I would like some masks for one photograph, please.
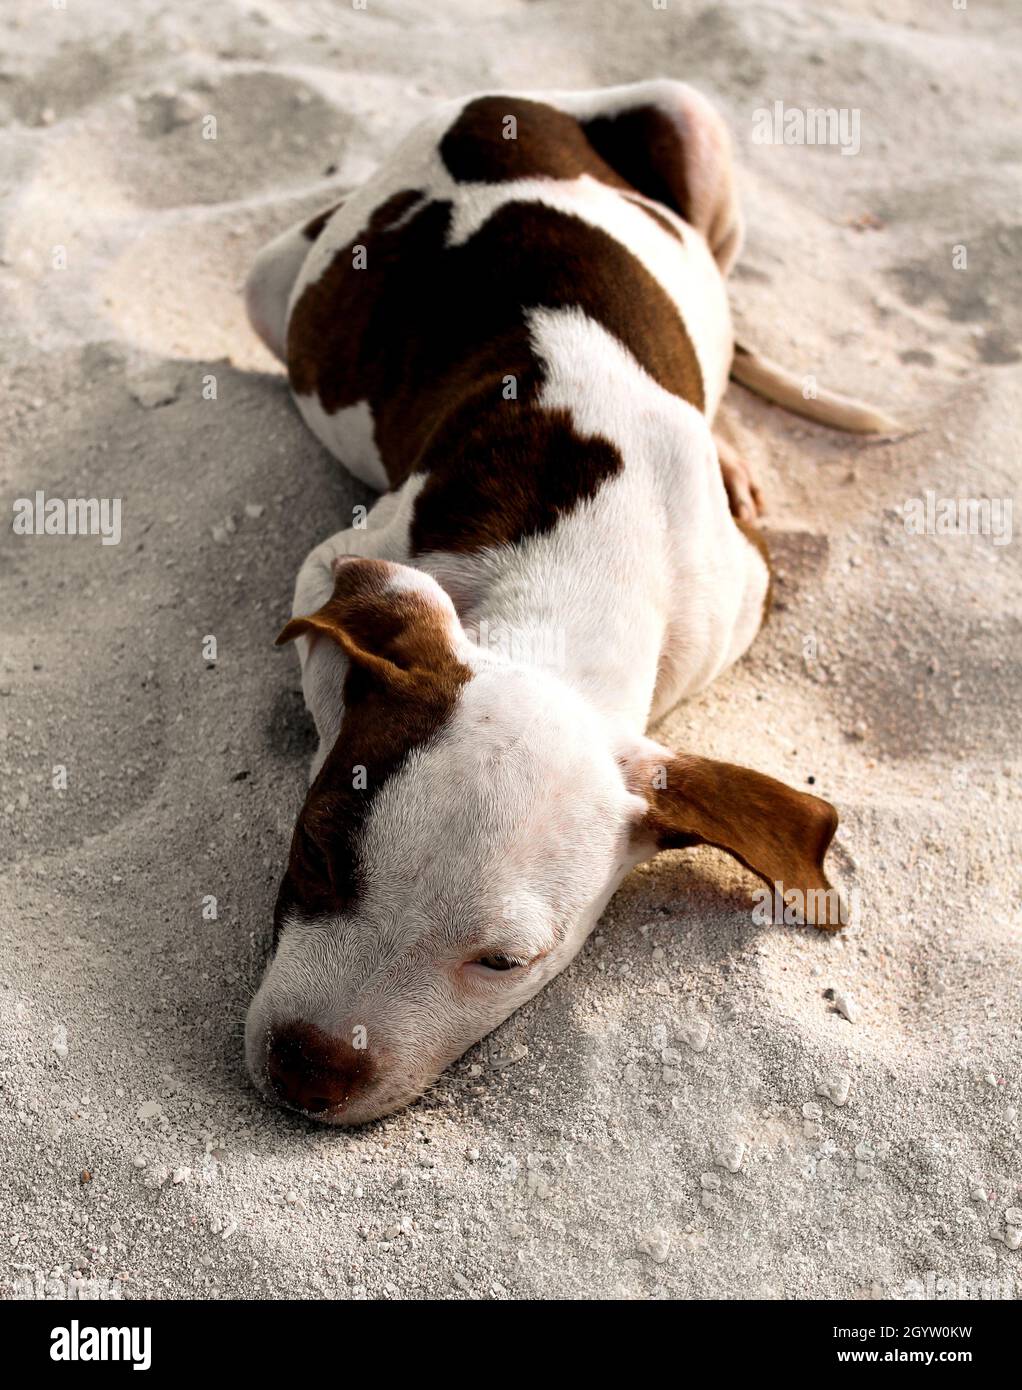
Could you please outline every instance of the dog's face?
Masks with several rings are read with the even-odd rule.
[[[449,599],[434,581],[415,570],[374,560],[351,560],[339,566],[334,596],[318,613],[291,622],[281,636],[305,641],[303,680],[316,701],[333,699],[335,713],[312,706],[320,730],[339,727],[299,816],[276,908],[276,950],[247,1017],[246,1058],[253,1081],[269,1096],[328,1123],[358,1125],[417,1098],[450,1063],[517,1009],[573,958],[625,872],[661,847],[712,839],[764,874],[782,866],[789,883],[817,874],[834,825],[830,807],[755,774],[732,769],[775,797],[735,830],[723,804],[735,792],[748,801],[748,790],[709,772],[727,767],[700,759],[678,760],[645,739],[625,746],[609,722],[557,676],[483,652],[464,633]],[[779,787],[786,821],[763,850],[750,843],[778,813]]]

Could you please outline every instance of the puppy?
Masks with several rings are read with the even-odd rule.
[[[697,693],[745,652],[762,622],[770,588],[766,553],[753,527],[759,493],[740,458],[718,455],[710,425],[728,380],[734,346],[725,283],[743,237],[726,130],[711,106],[688,86],[660,81],[587,93],[483,96],[446,105],[415,129],[366,185],[261,252],[246,288],[250,321],[286,364],[297,407],[318,438],[356,477],[383,493],[364,522],[319,544],[299,571],[292,618],[277,641],[295,641],[319,745],[276,905],[273,955],[247,1016],[246,1059],[253,1082],[269,1097],[330,1124],[362,1124],[408,1103],[571,961],[626,873],[662,849],[711,844],[727,851],[769,884],[797,891],[817,926],[839,924],[823,861],[838,821],[831,805],[752,770],[661,746],[644,731],[679,700]]]

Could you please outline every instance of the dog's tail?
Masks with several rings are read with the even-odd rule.
[[[801,379],[772,361],[735,343],[731,377],[760,396],[796,414],[838,430],[862,434],[894,434],[903,432],[904,427],[880,411],[856,399],[820,388],[807,397]]]

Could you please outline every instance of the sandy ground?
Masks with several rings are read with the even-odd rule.
[[[123,539],[0,536],[3,641],[0,659],[0,952],[0,1289],[59,1293],[74,1276],[127,1297],[915,1297],[935,1292],[1022,1294],[1019,717],[1019,546],[989,537],[910,535],[902,509],[910,498],[1012,498],[1019,450],[1019,11],[1008,2],[768,3],[490,3],[198,3],[7,0],[0,18],[1,495],[6,516],[19,496],[122,498]],[[676,746],[743,761],[832,798],[844,816],[836,862],[861,901],[860,920],[838,939],[752,921],[753,880],[715,851],[667,855],[628,880],[575,965],[450,1072],[421,1104],[362,1133],[328,1132],[264,1108],[241,1072],[241,1021],[268,943],[270,912],[312,745],[293,654],[272,648],[301,559],[363,495],[299,423],[280,377],[247,328],[237,290],[265,238],[356,180],[435,99],[489,87],[594,86],[661,74],[692,80],[714,96],[733,122],[750,233],[732,292],[741,335],[796,369],[879,401],[918,429],[896,444],[866,444],[801,423],[733,387],[723,418],[762,471],[780,577],[778,610],[747,660],[660,730]],[[861,110],[861,151],[754,143],[754,111],[777,102]]]

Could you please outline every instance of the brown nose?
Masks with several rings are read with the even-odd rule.
[[[372,1080],[374,1068],[367,1049],[356,1049],[344,1038],[331,1037],[310,1024],[297,1022],[280,1027],[271,1034],[267,1058],[267,1072],[272,1087],[279,1100],[287,1106],[312,1114],[318,1114],[344,1106]]]

